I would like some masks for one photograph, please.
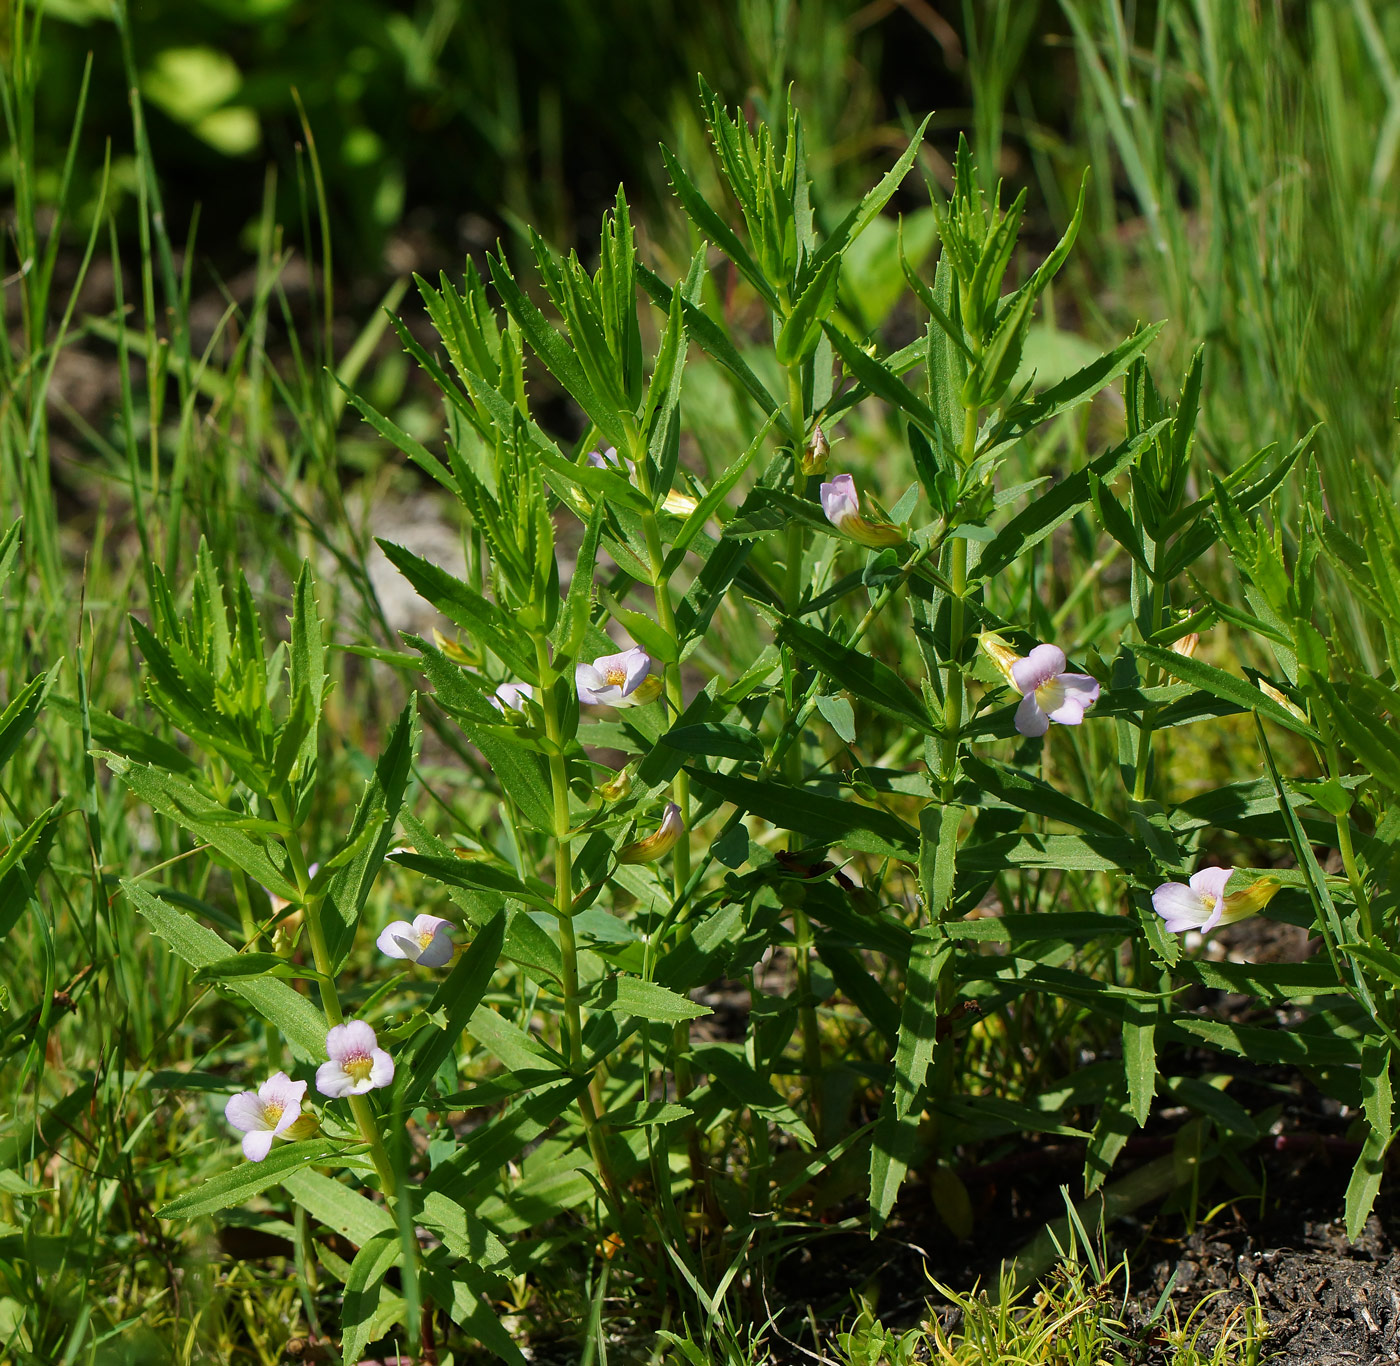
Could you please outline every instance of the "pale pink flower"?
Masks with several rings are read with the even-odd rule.
[[[420,914],[412,922],[402,921],[391,922],[375,940],[380,951],[393,958],[406,959],[426,967],[441,967],[450,960],[454,951],[454,945],[450,937],[452,922],[436,916]]]
[[[378,1047],[374,1029],[364,1021],[353,1020],[333,1027],[328,1031],[326,1045],[329,1060],[319,1066],[316,1076],[317,1090],[323,1095],[334,1098],[364,1093],[390,1084],[394,1077],[394,1062],[388,1053]]]
[[[302,1102],[307,1088],[306,1081],[292,1081],[283,1071],[277,1071],[255,1091],[244,1091],[230,1097],[225,1106],[225,1117],[231,1125],[243,1133],[242,1148],[247,1160],[258,1162],[266,1158],[275,1138],[283,1136],[300,1119]]]
[[[852,475],[842,474],[820,486],[820,497],[824,513],[833,526],[844,535],[872,549],[903,545],[908,539],[904,531],[887,521],[869,519],[861,515],[859,500]]]
[[[1092,676],[1065,672],[1067,660],[1064,651],[1056,645],[1043,643],[1034,648],[1029,655],[1010,663],[1009,672],[1013,686],[1024,695],[1015,715],[1015,728],[1022,736],[1044,736],[1051,722],[1064,725],[1079,725],[1087,709],[1098,700],[1100,684]]]
[[[1261,877],[1241,891],[1227,896],[1224,891],[1234,872],[1231,868],[1206,867],[1192,875],[1188,884],[1166,883],[1158,886],[1152,893],[1153,908],[1164,919],[1167,932],[1178,933],[1190,930],[1206,933],[1219,926],[1231,924],[1255,914],[1265,907],[1282,885],[1277,878]]]
[[[639,699],[634,696],[647,680],[653,662],[643,649],[635,647],[619,653],[600,657],[591,662],[579,662],[576,666],[576,687],[580,702],[592,705],[628,706],[637,704]]]

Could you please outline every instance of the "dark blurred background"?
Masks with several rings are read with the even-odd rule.
[[[691,164],[703,158],[696,92],[697,71],[731,102],[762,109],[791,81],[809,127],[815,177],[829,195],[855,194],[906,135],[911,116],[937,111],[931,144],[946,153],[977,104],[983,149],[1017,180],[1029,173],[1032,142],[1043,152],[1066,115],[1062,92],[1073,84],[1074,56],[1063,46],[1060,7],[1034,0],[987,4],[984,0],[806,0],[794,5],[761,0],[523,0],[128,0],[128,57],[142,94],[172,231],[178,238],[199,205],[198,255],[231,268],[252,248],[272,166],[277,218],[292,234],[314,196],[299,100],[323,173],[340,274],[382,273],[479,248],[526,220],[561,245],[589,237],[620,181],[646,218],[667,193],[655,144],[676,143]],[[78,198],[93,203],[105,145],[111,138],[114,200],[123,233],[134,232],[136,183],[122,35],[110,0],[48,0],[41,40],[42,80],[34,134],[37,165],[60,167],[88,57],[93,69],[78,145]]]

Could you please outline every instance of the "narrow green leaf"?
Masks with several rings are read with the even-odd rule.
[[[1315,741],[1319,739],[1316,730],[1304,720],[1297,717],[1245,680],[1198,659],[1186,657],[1157,646],[1140,644],[1128,646],[1137,657],[1147,663],[1155,665],[1165,673],[1206,691],[1248,712],[1252,711],[1295,733]]]
[[[273,864],[266,845],[253,839],[230,823],[227,811],[202,793],[188,780],[101,750],[97,755],[136,796],[159,813],[172,819],[219,852],[230,865],[246,873],[270,892],[289,901],[299,897],[296,887],[283,870]]]
[[[301,1060],[315,1062],[325,1061],[326,1020],[309,1000],[276,978],[262,978],[234,979],[228,983],[229,990],[245,998],[262,1017],[277,1028]],[[234,956],[232,947],[215,932],[200,925],[187,915],[154,896],[136,882],[124,879],[121,884],[124,894],[155,931],[185,962],[198,970]]]
[[[924,734],[935,734],[931,719],[921,698],[890,668],[877,660],[867,651],[855,649],[800,621],[785,616],[777,625],[777,637],[792,648],[801,659],[819,669],[840,686],[859,697],[880,711]]]
[[[670,150],[663,145],[660,150],[672,185],[685,212],[699,230],[731,260],[771,309],[778,311],[780,304],[774,289],[737,235],[708,203]]]
[[[839,256],[829,259],[807,286],[780,331],[775,344],[775,352],[780,365],[789,366],[806,358],[814,348],[821,335],[821,325],[836,303],[841,262]]]
[[[694,781],[724,799],[774,825],[803,835],[816,844],[831,845],[911,862],[917,853],[917,835],[907,824],[891,813],[772,780],[757,780],[687,768]]]
[[[903,182],[912,167],[932,114],[922,122],[897,162],[845,217],[822,243],[808,264],[808,271],[820,272],[829,262],[841,256],[849,244],[857,239],[879,214]]]
[[[791,430],[781,405],[752,370],[721,326],[688,298],[683,298],[683,309],[688,334],[706,353],[732,373],[763,413],[771,414],[781,433],[791,440]],[[670,310],[672,290],[654,273],[639,262],[636,275],[653,300],[662,308]]]
[[[156,1212],[158,1218],[190,1220],[244,1203],[270,1186],[281,1183],[292,1173],[310,1165],[332,1163],[342,1150],[340,1145],[324,1137],[275,1146],[262,1162],[241,1161],[217,1174],[192,1191],[170,1202]]]
[[[620,974],[605,978],[593,993],[592,1002],[595,1009],[633,1016],[659,1023],[673,1023],[698,1018],[713,1013],[710,1008],[696,1004],[686,997],[655,982]]]
[[[473,641],[494,653],[522,680],[531,684],[537,683],[533,645],[528,636],[504,610],[446,571],[394,543],[379,539],[378,543],[386,556],[420,595],[466,632]]]
[[[360,1248],[381,1232],[394,1231],[393,1219],[384,1207],[327,1175],[304,1166],[281,1179],[282,1187],[317,1223],[349,1240],[355,1247]]]
[[[396,837],[398,816],[404,801],[418,746],[419,732],[416,696],[411,696],[387,738],[343,845],[344,852],[356,851],[350,859],[337,867],[322,905],[322,925],[332,963],[337,971],[343,966],[353,946],[356,930],[371,888]]]
[[[953,949],[946,939],[921,938],[916,941],[909,960],[891,1083],[887,1086],[873,1136],[870,1173],[871,1237],[875,1237],[887,1220],[916,1149],[918,1120],[915,1104],[923,1088],[936,1045],[938,981]]]
[[[761,738],[750,729],[717,721],[673,727],[661,736],[659,743],[684,754],[733,758],[743,761],[763,761],[765,750]]]
[[[1130,1005],[1125,1011],[1122,1026],[1123,1065],[1131,1111],[1139,1127],[1147,1123],[1156,1086],[1155,1030],[1157,1019],[1157,1011],[1144,1005]]]
[[[426,1094],[440,1066],[451,1054],[488,988],[500,958],[504,942],[506,917],[503,909],[478,934],[446,979],[442,982],[429,1005],[427,1013],[431,1016],[440,1011],[445,1012],[446,1026],[426,1029],[418,1036],[412,1061],[403,1068],[395,1090],[401,1087],[405,1109],[410,1109]]]
[[[373,1320],[380,1301],[380,1287],[386,1274],[398,1261],[401,1249],[396,1230],[385,1230],[368,1239],[355,1256],[345,1283],[341,1321],[343,1366],[357,1366],[370,1339]]]

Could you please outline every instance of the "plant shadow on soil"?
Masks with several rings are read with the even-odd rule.
[[[1359,1240],[1349,1242],[1342,1215],[1346,1186],[1358,1146],[1344,1136],[1348,1123],[1340,1107],[1286,1068],[1261,1068],[1253,1078],[1241,1077],[1230,1093],[1254,1109],[1284,1099],[1282,1132],[1271,1133],[1237,1155],[1262,1188],[1254,1195],[1234,1195],[1227,1178],[1204,1173],[1192,1219],[1181,1194],[1110,1223],[1102,1231],[1109,1267],[1119,1264],[1110,1301],[1122,1299],[1124,1256],[1129,1267],[1128,1335],[1139,1336],[1140,1366],[1170,1366],[1174,1355],[1147,1321],[1170,1285],[1170,1306],[1182,1324],[1197,1307],[1203,1343],[1212,1343],[1232,1317],[1258,1303],[1269,1326],[1262,1359],[1305,1366],[1341,1366],[1345,1363],[1400,1363],[1400,1198],[1384,1190]],[[958,1328],[958,1311],[940,1304],[932,1280],[958,1291],[996,1287],[1000,1265],[1066,1209],[1062,1186],[1074,1198],[1082,1192],[1083,1144],[1046,1143],[1025,1147],[1007,1159],[961,1170],[976,1214],[971,1238],[960,1242],[947,1231],[921,1182],[906,1188],[887,1233],[873,1241],[862,1233],[838,1233],[795,1252],[776,1270],[774,1302],[808,1304],[827,1322],[854,1317],[856,1292],[870,1300],[887,1328],[926,1322],[930,1303],[950,1332]],[[1128,1145],[1112,1174],[1115,1180],[1172,1148],[1171,1125],[1156,1122]],[[1201,1052],[1176,1061],[1206,1070],[1217,1057]]]

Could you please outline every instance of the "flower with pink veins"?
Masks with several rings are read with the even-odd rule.
[[[307,1087],[306,1081],[292,1081],[283,1071],[277,1071],[255,1091],[244,1091],[230,1097],[225,1106],[225,1117],[232,1126],[243,1133],[242,1150],[249,1161],[260,1162],[268,1155],[274,1139],[285,1135],[301,1117],[301,1106]]]
[[[1219,926],[1231,924],[1255,914],[1264,908],[1281,886],[1278,879],[1271,877],[1260,878],[1243,890],[1227,896],[1225,892],[1234,870],[1230,868],[1206,867],[1192,875],[1188,884],[1166,883],[1159,885],[1152,893],[1153,908],[1164,919],[1167,932],[1176,933],[1193,930],[1204,934]]]
[[[328,1031],[326,1043],[328,1061],[319,1066],[316,1076],[317,1090],[326,1097],[337,1098],[364,1093],[390,1084],[394,1077],[394,1062],[388,1053],[378,1047],[374,1029],[364,1021],[353,1020],[333,1027]]]
[[[385,927],[376,940],[378,948],[385,954],[393,958],[406,959],[426,967],[441,967],[451,959],[455,947],[450,937],[452,922],[440,917],[424,914],[415,917],[412,922],[396,921]]]
[[[1023,695],[1015,716],[1015,728],[1020,734],[1030,737],[1044,736],[1051,722],[1064,725],[1080,725],[1086,710],[1098,700],[1100,684],[1089,675],[1065,672],[1067,661],[1064,651],[1056,645],[1043,643],[1036,646],[1029,655],[1011,662],[1008,671],[1012,685]]]

